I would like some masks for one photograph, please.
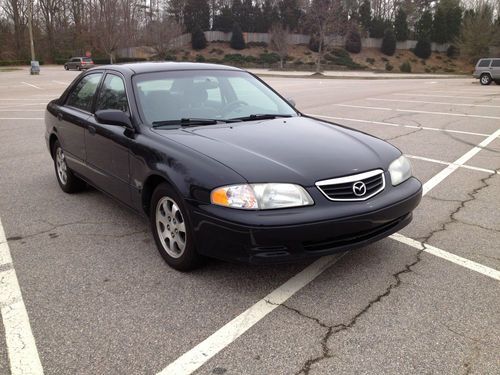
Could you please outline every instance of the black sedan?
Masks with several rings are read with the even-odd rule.
[[[93,68],[77,77],[60,98],[48,103],[46,114],[46,141],[54,162],[58,183],[64,192],[75,193],[90,184],[149,218],[153,235],[160,253],[170,266],[184,271],[196,267],[205,256],[256,263],[283,262],[328,254],[365,245],[390,235],[410,223],[413,211],[421,200],[421,183],[412,176],[410,164],[398,149],[380,139],[346,127],[306,116],[257,77],[240,69],[218,65],[187,63],[143,63]]]

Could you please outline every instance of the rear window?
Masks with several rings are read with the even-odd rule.
[[[500,59],[494,59],[496,60],[492,60],[491,68],[492,67],[500,67]]]
[[[84,62],[88,62],[91,63],[92,61],[92,59],[90,58],[84,58],[82,59]]]
[[[480,60],[478,64],[478,67],[489,67],[490,63],[491,60],[489,59],[485,59],[487,60]]]

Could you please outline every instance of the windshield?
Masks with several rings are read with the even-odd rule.
[[[253,76],[245,72],[217,70],[188,70],[186,71],[172,71],[141,74],[134,77],[135,92],[143,118],[149,124],[166,122],[184,119],[213,119],[221,121],[249,117],[259,115],[296,116],[297,114],[291,106]]]

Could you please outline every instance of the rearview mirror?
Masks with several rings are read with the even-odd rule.
[[[295,100],[291,98],[287,98],[287,102],[293,107],[297,106],[296,105],[296,104]]]
[[[100,123],[104,124],[122,126],[129,128],[133,128],[132,124],[128,115],[124,112],[120,110],[109,109],[107,110],[100,110],[95,113],[96,120]]]

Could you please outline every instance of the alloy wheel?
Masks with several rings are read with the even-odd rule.
[[[56,167],[58,176],[60,181],[63,185],[67,184],[68,177],[67,172],[67,166],[64,154],[62,148],[58,147],[56,151]]]
[[[187,236],[185,220],[179,207],[173,199],[167,196],[165,196],[158,201],[156,209],[156,226],[158,236],[163,247],[167,254],[173,258],[178,258],[182,256],[186,248]]]

